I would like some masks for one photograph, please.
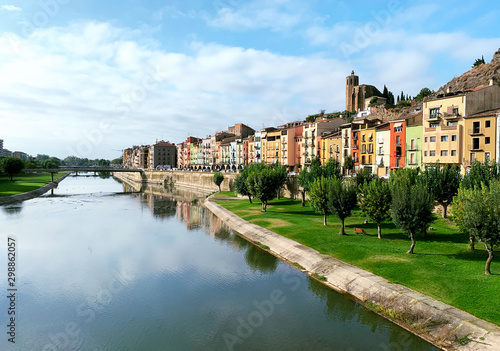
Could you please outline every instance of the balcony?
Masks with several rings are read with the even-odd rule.
[[[352,140],[358,140],[358,137],[355,133],[352,137]]]
[[[454,131],[458,130],[458,126],[442,126],[441,129],[443,131]]]
[[[472,128],[468,130],[468,134],[471,135],[480,135],[484,134],[484,128]]]
[[[457,119],[461,117],[462,116],[458,113],[455,114],[451,113],[444,113],[443,116],[444,119],[449,120]]]
[[[354,150],[358,150],[359,149],[358,145],[352,145],[352,149]]]
[[[475,145],[473,144],[469,144],[467,148],[468,150],[473,151],[483,151],[483,150],[480,146],[479,144],[475,144]]]
[[[436,131],[436,127],[430,127],[428,128],[424,128],[424,131],[427,132],[434,132]]]

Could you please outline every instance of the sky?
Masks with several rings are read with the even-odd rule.
[[[204,138],[237,123],[244,123],[255,129],[301,120],[324,109],[328,112],[345,110],[345,79],[354,69],[362,84],[374,85],[381,90],[385,84],[396,96],[402,92],[414,96],[424,87],[436,90],[453,78],[469,70],[476,59],[483,56],[488,63],[500,46],[500,31],[496,20],[500,17],[499,0],[455,1],[418,1],[396,0],[381,1],[285,0],[120,0],[40,0],[0,1],[0,139],[4,139],[4,148],[33,155],[46,154],[62,158],[70,155],[85,158],[118,158],[124,148],[163,140],[178,143],[190,136]]]

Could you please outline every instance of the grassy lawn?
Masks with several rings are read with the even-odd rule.
[[[315,213],[311,206],[301,207],[300,201],[287,199],[274,200],[269,203],[267,213],[261,212],[261,205],[257,199],[253,205],[247,200],[235,200],[217,202],[243,218],[310,247],[383,277],[394,283],[401,284],[470,313],[478,317],[500,325],[500,309],[496,308],[500,289],[500,258],[494,259],[491,268],[493,276],[484,276],[484,266],[488,255],[482,244],[476,244],[477,251],[469,251],[467,237],[459,233],[452,221],[439,218],[430,225],[435,229],[425,237],[418,237],[413,256],[405,253],[410,247],[410,240],[391,223],[385,223],[382,227],[382,239],[378,239],[376,223],[363,224],[366,218],[359,209],[354,210],[352,217],[346,219],[346,236],[339,236],[340,222],[334,215],[328,216],[328,226],[323,226],[323,216]],[[354,234],[355,227],[364,229],[368,235]]]
[[[0,177],[0,197],[5,196],[13,195],[26,192],[37,189],[52,181],[51,180],[51,173],[38,173],[36,174],[21,174],[13,177],[13,181],[10,181],[9,177],[3,176]],[[54,179],[57,179],[63,176],[66,173],[62,172],[60,173],[54,174]]]
[[[213,198],[216,199],[227,198],[229,197],[237,199],[237,195],[235,192],[227,191],[221,191],[216,193]]]

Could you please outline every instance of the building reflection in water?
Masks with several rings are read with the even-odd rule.
[[[245,260],[251,270],[263,273],[273,273],[277,268],[279,261],[276,257],[266,252],[238,235],[205,207],[199,204],[204,200],[206,195],[188,190],[174,189],[169,190],[159,186],[152,186],[148,185],[145,189],[138,189],[138,185],[132,185],[123,183],[123,188],[124,192],[137,192],[143,190],[134,196],[145,206],[149,208],[154,218],[161,220],[175,216],[178,220],[184,222],[188,230],[200,230],[206,233],[216,240],[231,246],[240,251],[245,250]]]

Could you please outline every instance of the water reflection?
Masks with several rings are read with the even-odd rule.
[[[5,213],[10,216],[19,216],[21,212],[23,209],[23,202],[18,202],[20,203],[15,203],[7,205],[1,206],[0,207],[4,213]]]

